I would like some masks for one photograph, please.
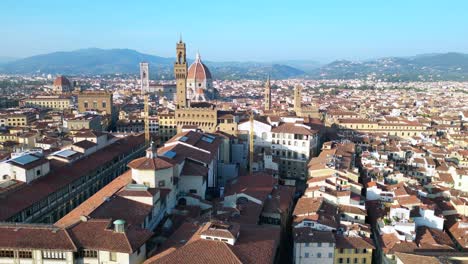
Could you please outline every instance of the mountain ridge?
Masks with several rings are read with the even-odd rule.
[[[50,73],[55,74],[102,74],[125,73],[135,74],[139,72],[139,63],[143,61],[150,63],[150,76],[158,78],[173,78],[172,68],[175,58],[169,58],[146,54],[130,49],[111,49],[88,48],[72,51],[61,51],[45,54],[37,55],[7,63],[0,67],[0,72],[18,74]],[[290,66],[270,63],[250,62],[218,62],[204,61],[210,68],[216,78],[229,78],[233,79],[248,78],[263,78],[270,73],[275,75],[274,78],[288,78],[304,74],[305,72]],[[194,60],[188,59],[189,64]]]
[[[312,60],[288,60],[267,62],[243,61],[227,61],[223,62],[205,61],[216,79],[263,79],[269,74],[275,79],[303,77],[313,79],[337,79],[374,78],[386,81],[416,81],[449,80],[464,81],[468,79],[468,54],[456,52],[449,52],[445,53],[431,53],[405,57],[385,57],[362,61],[338,60],[322,65]],[[151,78],[162,79],[173,78],[172,66],[175,58],[164,57],[142,53],[132,49],[111,49],[87,48],[73,51],[61,51],[33,56],[4,63],[0,67],[0,72],[18,74],[46,73],[74,75],[81,74],[89,75],[96,74],[137,74],[139,70],[138,64],[143,61],[150,63]],[[188,59],[189,64],[194,60]]]

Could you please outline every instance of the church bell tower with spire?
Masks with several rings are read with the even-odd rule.
[[[177,94],[176,96],[177,104],[177,108],[187,108],[187,89],[186,85],[187,79],[187,73],[186,50],[186,45],[182,40],[181,36],[180,39],[176,46],[176,61],[174,65],[174,74],[176,81],[176,90]]]

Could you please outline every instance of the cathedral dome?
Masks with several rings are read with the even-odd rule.
[[[206,65],[202,63],[201,58],[200,60],[200,55],[197,53],[196,59],[194,63],[192,63],[188,69],[187,79],[192,79],[197,81],[195,82],[202,81],[209,79],[212,79],[211,73]]]
[[[63,76],[58,76],[54,81],[53,85],[56,86],[71,86],[71,84],[69,80],[67,78]]]

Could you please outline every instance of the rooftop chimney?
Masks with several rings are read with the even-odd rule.
[[[120,219],[113,221],[114,227],[114,231],[118,233],[125,233],[125,224],[126,222],[124,220]]]

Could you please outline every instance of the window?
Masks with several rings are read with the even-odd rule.
[[[343,254],[344,253],[344,249],[340,248],[339,251],[340,254]]]
[[[84,102],[84,108],[87,109],[89,107],[88,102]]]
[[[66,259],[65,253],[64,252],[56,251],[43,251],[42,254],[42,258],[45,259]]]
[[[0,257],[7,258],[13,258],[14,256],[14,252],[11,250],[0,250]]]
[[[111,252],[110,251],[109,256],[110,261],[117,261],[117,253],[115,252]]]
[[[329,243],[329,247],[334,247],[333,243]]]
[[[363,264],[365,264],[367,260],[366,258],[363,258],[362,261]]]
[[[346,263],[350,263],[350,258],[346,258]]]
[[[36,173],[37,177],[38,176],[41,174],[41,170],[37,170]]]
[[[320,242],[318,242],[317,245],[317,247],[322,247],[322,243]]]
[[[197,190],[195,189],[191,189],[188,191],[192,194],[196,194],[197,192]]]
[[[19,258],[32,258],[32,251],[18,251],[18,254]]]
[[[363,249],[362,253],[367,253],[367,249]]]
[[[339,258],[338,261],[338,263],[344,263],[343,260],[343,258]]]
[[[106,101],[102,101],[102,108],[106,108]]]
[[[305,247],[309,247],[309,243],[305,243]]]
[[[358,263],[358,258],[354,258],[354,263]]]
[[[317,258],[321,258],[322,256],[322,254],[321,253],[317,253]]]
[[[355,253],[357,254],[361,253],[359,251],[359,249],[355,249]]]
[[[331,258],[333,258],[333,253],[329,252],[331,253],[328,253],[328,257]]]
[[[79,257],[84,258],[97,258],[97,251],[93,250],[83,250],[79,252]]]
[[[306,252],[304,256],[305,258],[309,258],[309,253]]]

